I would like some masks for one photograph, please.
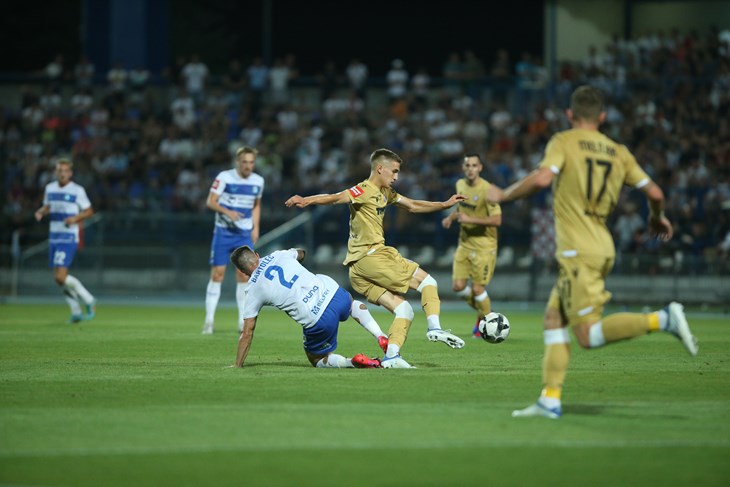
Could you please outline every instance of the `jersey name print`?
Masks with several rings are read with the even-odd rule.
[[[557,239],[556,256],[572,254],[576,252],[581,255],[596,255],[612,257],[616,254],[611,234],[606,225],[606,219],[613,212],[624,184],[636,188],[642,187],[651,181],[625,146],[617,143],[599,132],[580,129],[572,129],[554,135],[548,144],[541,167],[549,168],[555,175],[553,182],[554,210]]]

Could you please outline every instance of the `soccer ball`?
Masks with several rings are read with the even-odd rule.
[[[508,338],[510,331],[510,326],[508,318],[499,312],[491,312],[480,319],[478,326],[478,329],[481,336],[487,342],[496,344],[502,342]]]

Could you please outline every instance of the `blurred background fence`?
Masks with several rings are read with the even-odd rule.
[[[202,301],[209,272],[207,260],[212,229],[212,215],[198,214],[181,215],[162,213],[109,212],[100,215],[85,227],[85,248],[76,255],[73,272],[101,297],[164,298],[175,297]],[[655,255],[619,252],[615,269],[607,282],[615,303],[647,305],[678,298],[688,304],[728,307],[730,302],[730,263],[720,255],[687,256],[678,251]],[[258,251],[264,253],[282,248],[299,247],[308,249],[306,263],[312,270],[330,275],[349,288],[346,268],[341,265],[346,250],[347,230],[347,207],[318,208],[297,213],[292,210],[271,213],[266,219],[268,230],[259,242]],[[494,301],[545,301],[556,278],[553,259],[534,254],[528,240],[522,244],[501,245],[496,270],[489,291]],[[454,238],[443,234],[435,218],[416,224],[416,228],[393,226],[387,233],[389,242],[438,278],[443,299],[455,299],[450,287]],[[0,284],[4,294],[15,296],[59,296],[48,265],[48,249],[45,240],[24,248],[14,245],[2,246],[3,268]],[[234,280],[230,273],[224,285],[233,292]],[[416,230],[417,240],[409,233]]]

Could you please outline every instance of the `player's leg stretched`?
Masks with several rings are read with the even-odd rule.
[[[604,345],[640,336],[657,331],[662,331],[670,333],[679,339],[690,355],[695,356],[698,350],[696,339],[691,333],[681,304],[673,302],[665,308],[649,313],[618,313],[607,316],[602,320],[591,325],[576,328],[576,335],[584,348],[598,348]]]
[[[77,297],[78,302],[84,306],[85,312],[83,315],[83,320],[89,320],[95,317],[95,299],[94,297],[77,278],[69,274],[66,278],[64,284],[64,291],[69,291],[72,295]]]
[[[376,320],[372,316],[365,304],[357,300],[352,300],[350,310],[350,314],[354,320],[369,332],[378,342],[379,347],[385,352],[387,352],[388,338],[382,330]]]
[[[315,367],[320,368],[380,368],[380,361],[376,359],[370,359],[362,354],[358,354],[351,358],[347,358],[341,355],[335,353],[331,353],[326,356],[318,360],[314,363]]]
[[[429,274],[419,268],[414,275],[414,279],[422,278],[416,289],[421,295],[421,303],[425,313],[428,327],[427,336],[428,340],[435,342],[442,342],[453,348],[461,348],[465,345],[463,340],[450,332],[450,330],[442,330],[440,322],[440,300],[438,294],[438,288],[436,280]]]
[[[71,315],[68,321],[70,323],[77,323],[83,320],[81,307],[77,298],[72,292],[66,289],[63,289],[64,297],[70,308]]]

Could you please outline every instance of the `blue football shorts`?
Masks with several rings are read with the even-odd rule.
[[[53,268],[56,267],[62,267],[69,268],[74,258],[78,245],[77,243],[50,243],[49,248],[49,267]]]
[[[304,349],[311,354],[319,356],[324,356],[333,351],[337,348],[337,338],[339,323],[348,319],[350,315],[350,310],[352,298],[348,292],[339,287],[331,301],[315,325],[308,329],[303,330],[304,335],[303,339],[304,345]]]
[[[216,231],[213,236],[211,247],[209,262],[210,266],[225,266],[229,262],[229,258],[233,250],[241,246],[246,245],[253,249],[254,247],[251,237],[250,232],[234,234]]]

